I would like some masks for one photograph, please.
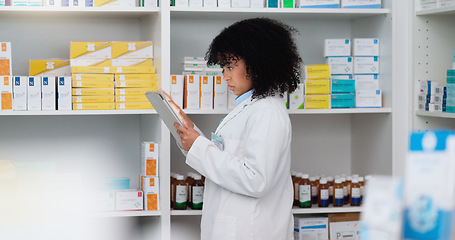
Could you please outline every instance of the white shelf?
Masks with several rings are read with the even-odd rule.
[[[202,210],[193,210],[188,208],[185,210],[171,210],[171,215],[176,216],[197,216],[202,215]]]
[[[290,115],[313,114],[353,114],[376,113],[391,113],[391,108],[351,108],[349,109],[299,109],[287,110]],[[199,114],[203,115],[204,114],[227,114],[232,110],[184,110],[185,113],[189,115],[191,114],[195,114],[195,115]]]
[[[346,213],[361,212],[363,208],[361,207],[346,206],[340,207],[333,207],[331,206],[326,208],[322,208],[318,207],[315,205],[313,205],[312,208],[302,208],[294,207],[292,210],[293,214],[313,214],[332,213]]]
[[[449,7],[437,8],[420,10],[416,11],[416,15],[418,16],[429,15],[455,15],[455,6],[451,6]]]
[[[134,217],[153,216],[161,216],[161,211],[114,211],[112,212],[103,212],[95,213],[94,216],[97,217]]]
[[[152,109],[145,109],[143,110],[79,110],[57,111],[5,111],[0,111],[0,116],[55,116],[76,115],[139,115],[152,114],[156,114],[156,110]]]
[[[252,17],[277,14],[281,16],[296,16],[300,17],[305,16],[313,19],[316,17],[332,19],[352,19],[370,16],[387,14],[391,13],[391,9],[329,9],[319,8],[321,9],[313,8],[217,8],[191,7],[170,7],[171,15],[173,17],[200,17],[202,13],[206,16],[212,15],[216,17],[225,16],[230,14],[238,16],[239,13],[244,13],[249,15],[246,17]]]
[[[98,16],[102,15],[139,17],[148,15],[152,13],[158,14],[160,12],[159,8],[145,8],[141,7],[125,8],[94,7],[81,8],[63,7],[48,7],[44,6],[40,7],[2,6],[0,8],[0,13],[2,17],[19,16],[35,16],[44,14],[54,16],[68,16],[68,14],[78,16],[94,15]]]
[[[444,118],[455,118],[455,113],[439,112],[435,111],[435,112],[426,111],[418,110],[420,111],[416,111],[416,115],[421,116],[435,117]]]

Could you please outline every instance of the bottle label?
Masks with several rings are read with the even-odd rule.
[[[343,189],[339,188],[338,188],[336,189],[335,190],[335,199],[339,199],[343,200],[344,196],[344,192]]]
[[[202,208],[203,200],[204,187],[202,186],[193,186],[192,189],[192,204],[193,208]]]
[[[346,186],[344,186],[343,189],[343,195],[346,196],[348,195],[348,191]]]
[[[311,193],[313,197],[318,196],[318,190],[317,186],[313,186],[311,189]]]
[[[329,190],[327,189],[321,189],[320,194],[321,194],[320,199],[323,200],[328,200],[329,198]]]
[[[360,193],[360,188],[352,188],[351,197],[354,198],[360,198],[361,194]]]
[[[295,187],[294,190],[295,191],[294,194],[294,199],[297,200],[299,199],[299,184],[297,183],[295,183],[294,186]]]
[[[299,203],[301,207],[307,207],[311,206],[311,189],[309,185],[300,185],[299,188],[300,195],[299,196]]]
[[[176,188],[176,193],[175,206],[178,207],[185,207],[187,203],[187,186],[183,186],[177,185]]]
[[[333,186],[329,186],[329,196],[333,196]]]

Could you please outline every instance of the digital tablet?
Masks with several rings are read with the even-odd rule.
[[[180,137],[177,132],[177,130],[174,124],[176,122],[183,126],[183,123],[168,101],[163,93],[159,91],[146,91],[146,96],[153,106],[157,112],[159,116],[164,122],[177,142],[178,145],[181,146],[181,141]]]

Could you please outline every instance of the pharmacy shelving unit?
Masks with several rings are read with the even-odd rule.
[[[425,81],[429,80],[436,81],[442,86],[446,84],[446,75],[447,69],[452,69],[452,52],[455,51],[455,43],[453,40],[455,37],[455,27],[453,23],[455,20],[455,6],[449,7],[430,9],[419,10],[418,3],[416,3],[414,16],[413,41],[413,51],[414,55],[413,70],[413,80],[414,86],[413,91],[414,109],[417,109],[417,94],[420,81]],[[444,128],[455,129],[455,121],[452,120],[455,118],[455,113],[430,112],[415,110],[413,121],[413,129],[419,131],[431,129],[439,129]]]
[[[69,41],[111,41],[152,40],[154,44],[155,63],[161,87],[169,92],[169,74],[180,74],[183,56],[203,56],[212,38],[225,27],[238,20],[253,17],[267,17],[279,19],[295,27],[300,32],[295,39],[305,64],[324,64],[323,45],[325,38],[357,38],[378,37],[381,42],[380,58],[381,86],[383,93],[383,109],[289,110],[293,128],[292,151],[292,169],[313,175],[320,174],[401,174],[401,164],[406,148],[400,147],[407,138],[407,102],[397,101],[406,90],[406,52],[402,50],[407,46],[406,24],[399,24],[401,17],[408,10],[406,1],[383,0],[383,9],[229,9],[177,8],[169,6],[169,1],[162,1],[160,9],[77,9],[0,7],[0,31],[1,41],[10,41],[13,45],[13,74],[18,75],[28,75],[28,59],[69,58]],[[129,177],[133,188],[138,186],[137,176],[140,170],[140,158],[139,147],[141,141],[154,141],[160,143],[160,212],[109,212],[96,214],[96,218],[106,223],[106,239],[199,239],[201,211],[193,210],[175,211],[170,209],[170,172],[186,173],[193,170],[184,164],[184,159],[167,129],[153,110],[128,111],[0,112],[0,158],[15,160],[51,161],[55,163],[57,170],[78,172],[91,184],[102,176]],[[219,122],[229,111],[199,111],[187,110],[188,114],[206,135],[215,129]],[[361,212],[361,207],[294,209],[294,214],[298,215],[349,212]],[[406,41],[403,46],[398,39]]]

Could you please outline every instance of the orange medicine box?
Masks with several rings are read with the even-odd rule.
[[[139,183],[140,185],[140,189],[143,191],[144,195],[144,210],[147,211],[155,211],[160,210],[159,203],[159,177],[149,176],[140,176]]]
[[[146,176],[158,176],[159,164],[159,144],[158,144],[154,142],[142,142],[141,149],[141,175]]]
[[[12,94],[13,90],[12,83],[12,78],[9,76],[0,76],[0,110],[12,110]]]

